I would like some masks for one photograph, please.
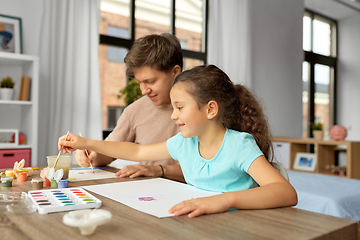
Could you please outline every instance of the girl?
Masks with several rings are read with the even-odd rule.
[[[117,158],[138,161],[152,161],[172,158],[179,161],[183,175],[187,183],[199,188],[210,191],[223,192],[223,194],[209,197],[193,199],[182,202],[172,207],[169,211],[177,216],[188,213],[190,218],[205,214],[224,212],[230,208],[247,209],[263,209],[297,205],[297,194],[291,184],[278,173],[267,160],[272,146],[267,121],[260,105],[255,98],[244,86],[234,85],[225,73],[215,66],[208,66],[199,66],[179,74],[176,78],[170,92],[171,102],[173,109],[171,117],[179,127],[180,133],[164,142],[150,145],[139,145],[134,143],[99,141],[85,139],[73,134],[69,134],[65,142],[65,135],[59,138],[59,149],[63,148],[63,153],[71,153],[77,149],[88,149]],[[254,179],[259,187],[252,188]]]

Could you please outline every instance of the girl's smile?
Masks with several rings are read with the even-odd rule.
[[[182,136],[187,138],[197,136],[204,132],[203,130],[206,128],[207,114],[206,109],[203,107],[199,109],[199,107],[196,101],[193,96],[189,94],[186,90],[186,84],[179,83],[174,86],[171,90],[170,94],[171,100],[173,107],[173,113],[171,117],[176,123],[181,131]]]

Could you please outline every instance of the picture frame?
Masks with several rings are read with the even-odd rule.
[[[0,147],[11,147],[18,146],[19,144],[19,130],[17,129],[0,129]]]
[[[315,171],[316,166],[317,162],[316,154],[312,153],[308,153],[298,152],[296,155],[296,157],[293,165],[293,169],[297,170],[312,171],[312,172]]]
[[[0,14],[0,52],[21,53],[22,53],[22,23],[21,18]]]

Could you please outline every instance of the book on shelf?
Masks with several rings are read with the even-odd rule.
[[[21,80],[21,84],[20,88],[19,99],[21,101],[29,101],[30,99],[30,77],[28,76],[23,76]]]

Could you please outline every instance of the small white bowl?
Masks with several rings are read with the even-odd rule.
[[[86,210],[81,210],[73,211],[66,213],[63,217],[63,223],[66,225],[74,227],[79,227],[80,231],[82,235],[89,235],[93,234],[97,226],[107,223],[111,218],[112,215],[109,211],[100,209],[94,209],[92,210],[88,209],[84,209]]]

